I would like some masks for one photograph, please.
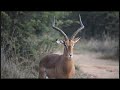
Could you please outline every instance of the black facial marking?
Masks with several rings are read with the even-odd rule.
[[[68,52],[68,48],[65,42],[64,43],[65,48]]]

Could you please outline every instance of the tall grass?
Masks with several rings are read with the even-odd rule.
[[[88,53],[86,52],[91,53],[97,53],[101,54],[101,57],[99,58],[106,59],[111,59],[116,60],[117,59],[118,61],[119,57],[119,40],[113,39],[111,39],[107,37],[108,38],[106,38],[103,40],[92,39],[88,40],[81,40],[75,47],[76,51],[79,53]]]
[[[8,48],[6,52],[6,49],[3,47],[7,47],[6,46],[2,46],[1,49],[1,78],[38,78],[39,63],[42,57],[43,57],[47,54],[49,54],[53,52],[54,50],[55,52],[56,45],[53,41],[54,41],[54,39],[45,37],[46,36],[40,37],[33,36],[23,41],[27,42],[28,46],[27,44],[26,47],[22,46],[25,48],[24,50],[23,48],[22,51],[18,52],[14,53],[14,52],[11,48],[12,46]],[[21,49],[21,48],[20,48],[16,46],[15,49],[18,51]],[[26,50],[26,49],[27,48],[29,49]],[[10,44],[13,45],[15,44]],[[27,51],[28,50],[30,51]],[[23,54],[25,55],[22,55]]]

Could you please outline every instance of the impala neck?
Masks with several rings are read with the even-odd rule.
[[[67,75],[67,78],[73,77],[71,76],[74,75],[75,71],[74,60],[73,61],[72,57],[70,57],[66,49],[64,47],[63,60],[63,65],[62,63],[63,67],[63,73]]]

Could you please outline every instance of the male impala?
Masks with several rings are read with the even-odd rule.
[[[75,73],[75,69],[73,57],[73,52],[74,44],[81,38],[75,38],[75,37],[84,27],[83,23],[82,23],[80,15],[79,15],[81,27],[76,31],[70,39],[67,36],[61,29],[55,26],[55,18],[54,16],[54,21],[52,26],[53,28],[54,29],[58,31],[64,36],[65,40],[57,40],[57,43],[65,45],[64,46],[64,51],[62,55],[54,54],[48,55],[46,56],[40,61],[39,66],[39,78],[53,78],[51,79],[60,78],[72,78],[72,77]]]

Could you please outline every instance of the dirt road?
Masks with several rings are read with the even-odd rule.
[[[76,73],[75,78],[81,78],[85,76],[85,75],[89,75],[85,78],[113,78],[113,79],[115,78],[119,78],[119,61],[111,60],[99,59],[97,54],[75,54],[74,57],[75,63],[78,68],[78,71]],[[60,52],[59,53],[60,55]],[[79,71],[80,70],[82,71]],[[82,73],[84,74],[81,74]]]
[[[91,55],[86,54],[86,55],[81,54],[79,55],[80,54],[74,56],[75,58],[76,65],[78,65],[83,72],[89,74],[93,76],[93,77],[90,78],[119,78],[119,62],[117,61],[112,60],[98,59],[98,57],[94,54],[95,55],[89,54]]]

